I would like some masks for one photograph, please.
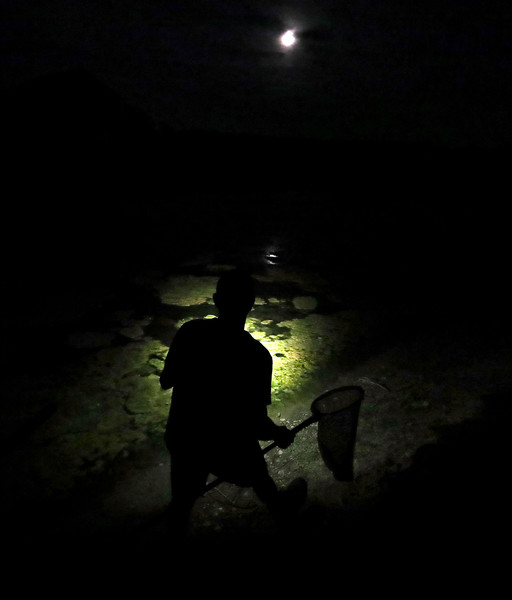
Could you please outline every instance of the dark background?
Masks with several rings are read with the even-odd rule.
[[[13,312],[44,311],[60,288],[89,287],[142,270],[173,267],[193,255],[208,252],[211,261],[227,261],[279,239],[289,260],[328,272],[333,279],[351,277],[361,303],[421,304],[434,311],[447,306],[473,318],[507,315],[508,169],[510,154],[510,9],[505,1],[361,2],[259,3],[256,8],[248,2],[2,2],[2,124],[4,155],[3,247],[7,324]],[[279,46],[279,37],[287,28],[294,28],[299,42],[289,50]]]

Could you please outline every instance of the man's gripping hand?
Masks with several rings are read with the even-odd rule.
[[[274,438],[276,443],[280,448],[284,449],[290,446],[293,442],[295,437],[295,433],[291,430],[290,430],[285,426],[277,426],[276,433]]]

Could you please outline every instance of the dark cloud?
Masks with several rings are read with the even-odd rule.
[[[279,32],[286,29],[286,23],[282,19],[275,15],[265,14],[261,13],[257,14],[244,14],[240,22],[241,25],[245,23],[247,25],[265,29],[271,31]]]
[[[324,42],[328,42],[332,41],[335,37],[334,32],[330,29],[302,29],[298,34],[300,41]]]

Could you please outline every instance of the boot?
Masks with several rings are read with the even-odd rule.
[[[304,503],[307,497],[307,482],[302,478],[297,478],[289,484],[285,490],[279,492],[275,500],[269,504],[270,511],[276,520],[281,521],[286,521],[295,515],[300,509]]]

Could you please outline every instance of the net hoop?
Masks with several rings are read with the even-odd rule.
[[[355,402],[362,402],[364,395],[364,389],[359,386],[352,385],[348,386],[343,386],[327,391],[316,398],[311,405],[311,410],[313,414],[320,418],[325,415],[331,415],[347,408]]]
[[[354,467],[353,463],[359,412],[364,395],[364,389],[358,386],[342,386],[329,391],[317,398],[313,403],[311,408],[312,412],[318,419],[317,441],[319,450],[325,464],[332,472],[337,481],[354,481]]]

